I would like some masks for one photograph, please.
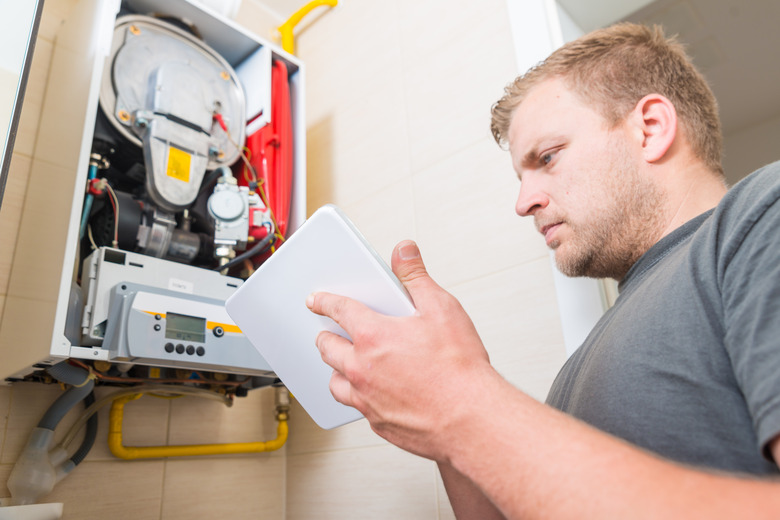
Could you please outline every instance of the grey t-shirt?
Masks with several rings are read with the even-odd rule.
[[[692,220],[663,238],[637,261],[620,285],[620,294],[614,306],[600,320],[581,347],[569,358],[552,387],[546,402],[601,429],[668,458],[693,465],[754,474],[776,474],[780,472],[766,451],[766,444],[780,432],[780,202],[780,162],[757,171],[731,189],[718,207]]]

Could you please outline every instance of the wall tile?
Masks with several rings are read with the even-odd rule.
[[[266,441],[275,438],[277,425],[274,413],[274,388],[264,388],[250,391],[246,398],[235,398],[233,406],[229,407],[215,401],[191,397],[171,400],[171,415],[168,441],[170,445],[250,442]]]
[[[307,127],[306,149],[307,159],[307,217],[323,204],[334,203],[336,199],[335,181],[336,177],[334,159],[335,150],[332,136],[334,122],[333,117],[329,116],[321,119]]]
[[[485,0],[478,2],[443,0],[398,0],[400,14],[401,46],[407,59],[434,51],[440,51],[451,47],[455,41],[474,38],[483,27],[490,27],[493,32],[509,32],[509,21],[506,11],[506,0]]]
[[[516,76],[515,58],[505,3],[492,0],[493,8],[477,3],[453,6],[449,2],[437,1],[422,3],[426,6],[422,9],[415,3],[408,1],[402,3],[402,55],[404,59],[404,78],[409,118],[409,136],[412,170],[416,172],[450,155],[454,152],[489,136],[490,108],[502,95],[504,86]],[[427,28],[433,25],[442,25],[430,34]]]
[[[0,249],[0,294],[6,294],[11,270],[19,226],[21,218],[25,195],[32,162],[30,157],[14,153],[8,174],[6,185],[0,210],[0,243],[4,244]]]
[[[25,203],[26,210],[23,215],[16,243],[17,247],[15,257],[26,251],[24,258],[16,258],[13,267],[14,277],[8,287],[8,295],[15,295],[21,297],[55,301],[59,285],[59,270],[51,267],[56,260],[61,268],[64,255],[68,220],[64,218],[54,219],[51,215],[70,214],[73,204],[70,199],[62,197],[63,192],[73,193],[74,181],[70,171],[61,165],[33,158],[30,174],[31,187],[27,192]],[[46,229],[49,233],[46,238],[46,249],[34,230]],[[46,189],[39,188],[46,183]],[[40,187],[35,190],[32,186]],[[50,254],[41,254],[45,251]]]
[[[159,519],[161,507],[164,461],[102,461],[98,462],[83,462],[68,476],[57,484],[53,492],[43,500],[47,502],[64,502],[63,520],[95,520],[107,518],[118,520]]]
[[[0,499],[10,497],[11,494],[6,485],[8,479],[13,468],[13,464],[0,464],[0,482],[2,482],[2,485],[0,485]]]
[[[405,135],[407,126],[406,114],[403,108],[403,94],[398,80],[377,90],[357,97],[328,116],[327,120],[315,120],[307,134],[312,143],[308,148],[309,152],[317,151],[324,152],[322,160],[317,153],[310,154],[310,200],[315,199],[322,203],[329,202],[345,205],[355,202],[409,176],[409,146]],[[321,193],[325,185],[328,189],[328,195]],[[324,159],[328,164],[317,164]]]
[[[7,421],[10,410],[11,392],[11,386],[0,386],[0,453],[2,453],[8,421]],[[3,297],[0,297],[0,313],[1,311]]]
[[[122,430],[123,444],[127,446],[154,446],[167,444],[168,427],[170,408],[170,400],[144,396],[139,399],[126,403],[124,409]],[[109,414],[111,402],[98,411],[98,434],[94,445],[85,461],[118,460],[110,451],[107,443]],[[115,387],[103,387],[96,390],[96,398],[100,399],[105,396],[116,391]],[[73,442],[76,447],[84,435],[80,434]]]
[[[26,443],[31,432],[43,416],[46,411],[62,392],[58,385],[47,385],[36,383],[17,382],[11,388],[11,399],[6,430],[6,435],[0,462],[5,463],[14,463]],[[66,430],[74,418],[66,417],[61,424]],[[58,434],[62,431],[58,427]]]
[[[287,520],[329,519],[348,520],[369,518],[373,520],[402,518],[406,520],[436,518],[434,463],[399,450],[391,446],[386,446],[306,455],[288,455],[288,485]]]
[[[401,86],[400,79],[403,64],[399,46],[398,7],[396,2],[366,2],[350,0],[342,0],[336,8],[319,10],[297,34],[297,54],[306,64],[307,84],[306,98],[307,126],[329,115],[338,113],[374,92],[383,90],[389,85]],[[367,113],[360,126],[370,122],[371,114]],[[394,104],[396,109],[404,109],[402,104]]]
[[[257,518],[284,519],[284,495],[285,463],[282,457],[264,458],[260,455],[246,455],[241,457],[170,460],[166,463],[161,520],[186,520],[212,518]]]
[[[290,432],[287,450],[288,457],[292,455],[349,449],[358,447],[385,446],[386,442],[372,431],[367,421],[363,419],[331,430],[324,430],[315,423],[297,401],[293,400],[291,411]]]
[[[416,224],[412,182],[407,178],[391,185],[380,191],[358,202],[344,206],[343,209],[382,258],[389,266],[393,247],[402,240],[416,238]]]
[[[484,139],[413,176],[417,230],[422,254],[431,275],[442,285],[447,287],[484,274],[498,271],[546,255],[546,249],[531,220],[519,217],[513,212],[519,184],[512,171],[509,155],[498,148],[492,140]]]
[[[23,103],[14,149],[14,153],[32,156],[36,138],[43,102],[48,74],[53,48],[52,42],[43,38],[39,38],[36,43]]]
[[[5,441],[2,445],[2,455],[0,462],[5,463],[14,463],[25,446],[32,431],[49,408],[63,392],[58,384],[50,384],[18,382],[9,387],[0,387],[10,393]],[[98,435],[93,449],[87,459],[114,459],[109,453],[106,444],[106,417],[100,418]],[[52,447],[61,441],[81,414],[84,408],[79,404],[63,418],[56,430]],[[80,444],[84,433],[79,433],[69,448],[72,453]]]
[[[565,352],[556,298],[552,286],[552,267],[547,256],[539,259],[453,287],[453,294],[458,298],[471,317],[489,353],[493,365],[506,379],[538,400],[544,400],[555,376],[565,360]]]
[[[278,44],[279,36],[277,29],[284,21],[276,13],[259,2],[252,0],[242,0],[236,16],[235,21],[251,32],[267,40]]]

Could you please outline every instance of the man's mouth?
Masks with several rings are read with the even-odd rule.
[[[543,226],[538,229],[545,238],[546,243],[548,247],[553,247],[554,237],[555,232],[564,222],[555,222],[557,223],[548,224]]]

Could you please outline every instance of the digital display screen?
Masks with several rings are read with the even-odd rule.
[[[166,315],[166,322],[165,337],[169,339],[175,339],[183,341],[205,343],[206,335],[206,319],[168,312]]]

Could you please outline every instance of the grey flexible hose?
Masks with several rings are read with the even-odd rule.
[[[94,380],[89,378],[89,374],[86,370],[70,365],[66,360],[49,368],[47,371],[51,376],[60,381],[67,384],[73,385],[56,400],[45,413],[39,422],[37,427],[54,430],[65,415],[75,406],[86,398],[92,391],[94,387]]]

